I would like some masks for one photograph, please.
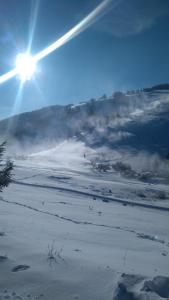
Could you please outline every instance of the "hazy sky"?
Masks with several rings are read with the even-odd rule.
[[[31,110],[48,105],[74,103],[100,96],[104,93],[110,95],[115,90],[123,90],[149,86],[164,82],[169,82],[169,0],[111,0],[116,2],[116,8],[110,11],[89,28],[38,63],[38,71],[34,80],[25,83],[21,97],[17,99],[18,91],[20,82],[18,78],[10,80],[0,86],[0,118],[9,116],[14,110],[15,103],[15,112]],[[102,1],[95,0],[5,0],[0,2],[0,75],[14,68],[17,53],[26,50],[32,29],[35,6],[37,10],[37,16],[32,44],[32,54],[36,53],[54,41],[82,19],[87,14]]]

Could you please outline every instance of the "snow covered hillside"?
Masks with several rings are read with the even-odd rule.
[[[15,141],[22,145],[33,145],[59,142],[72,138],[82,141],[88,146],[96,148],[106,146],[111,149],[133,149],[137,151],[146,151],[150,153],[157,153],[165,157],[169,154],[169,140],[167,137],[169,130],[169,90],[158,89],[158,86],[151,89],[147,89],[140,91],[125,93],[117,92],[111,97],[104,96],[99,99],[91,99],[90,101],[76,105],[58,106],[54,106],[31,112],[18,115],[0,122],[0,135],[5,137],[10,141]]]
[[[8,155],[15,163],[11,185],[1,193],[0,202],[0,300],[33,300],[37,299],[46,300],[154,300],[169,299],[169,225],[169,164],[167,156],[169,151],[169,91],[153,89],[124,94],[116,92],[113,97],[94,100],[76,105],[50,107],[16,116],[0,122],[0,134],[2,139],[8,138]]]

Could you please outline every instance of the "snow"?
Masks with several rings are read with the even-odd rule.
[[[161,181],[153,183],[144,182],[134,179],[125,178],[116,173],[98,173],[92,170],[87,159],[83,155],[86,150],[80,143],[76,145],[76,158],[74,154],[73,145],[66,144],[52,149],[31,155],[27,160],[15,160],[14,181],[1,195],[0,202],[0,256],[4,257],[0,262],[0,299],[21,299],[68,300],[73,299],[92,300],[113,299],[117,300],[128,299],[167,299],[168,295],[169,245],[168,211],[169,207],[169,187],[166,183]],[[165,191],[167,197],[163,200],[155,196],[160,191]],[[66,164],[61,163],[65,156]],[[69,151],[63,152],[64,148],[69,149]],[[144,193],[145,197],[140,196]]]
[[[23,300],[27,299],[62,300],[78,299],[83,300],[156,300],[169,298],[169,261],[169,228],[168,224],[169,210],[169,173],[168,162],[165,158],[168,150],[168,141],[166,137],[168,125],[169,93],[152,92],[126,96],[128,100],[109,98],[92,102],[96,109],[95,116],[88,115],[88,108],[93,108],[84,103],[65,108],[57,106],[26,114],[21,115],[15,131],[25,126],[18,136],[22,139],[22,132],[25,139],[25,144],[11,140],[8,150],[7,156],[12,153],[15,166],[12,184],[0,196],[0,299]],[[98,164],[109,165],[107,171],[97,168]],[[1,132],[5,132],[6,121],[0,123]],[[28,136],[36,136],[33,144]],[[104,122],[107,116],[111,117],[108,123]],[[79,129],[80,137],[74,136]]]
[[[152,92],[142,92],[131,95],[122,94],[121,97],[113,96],[100,100],[94,100],[74,105],[60,106],[59,105],[48,107],[35,111],[18,115],[2,121],[0,121],[0,131],[1,139],[8,140],[10,146],[14,148],[13,144],[23,147],[27,152],[27,148],[40,146],[43,144],[47,148],[49,143],[54,144],[74,137],[87,145],[91,147],[98,147],[107,145],[110,149],[130,147],[138,151],[145,150],[150,153],[157,153],[165,157],[168,153],[169,144],[166,138],[169,126],[168,118],[169,104],[169,91],[159,92],[154,91]]]

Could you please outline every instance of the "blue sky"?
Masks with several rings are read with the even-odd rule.
[[[104,93],[110,95],[116,90],[124,90],[148,86],[169,81],[168,69],[169,61],[169,0],[116,0],[116,8],[110,10],[94,24],[79,35],[38,63],[38,71],[34,80],[25,83],[22,93],[17,100],[20,82],[18,78],[11,79],[0,86],[0,119],[14,113],[33,110],[45,106],[57,104],[77,103],[95,97],[99,97]],[[102,1],[96,0],[31,0],[6,0],[0,2],[0,73],[2,74],[14,67],[16,54],[26,50],[28,43],[32,26],[32,16],[36,6],[38,7],[36,24],[32,44],[32,54],[36,53],[58,38],[78,22]]]

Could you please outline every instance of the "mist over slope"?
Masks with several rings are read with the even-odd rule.
[[[117,92],[110,97],[103,96],[99,99],[91,99],[90,101],[74,105],[61,106],[57,105],[41,109],[36,111],[25,113],[0,121],[0,136],[10,142],[14,141],[22,145],[33,145],[51,143],[51,144],[73,138],[80,141],[84,142],[87,146],[95,148],[105,146],[111,149],[127,149],[139,151],[143,150],[152,153],[157,153],[165,157],[169,151],[169,140],[168,136],[169,128],[169,91],[168,84],[147,89],[129,92],[125,93]]]

